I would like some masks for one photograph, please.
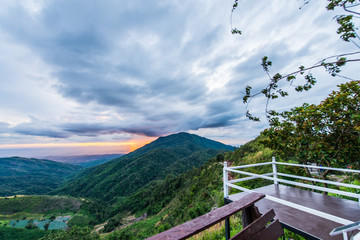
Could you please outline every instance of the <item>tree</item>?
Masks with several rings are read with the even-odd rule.
[[[112,218],[110,219],[109,219],[107,223],[104,227],[104,232],[110,232],[117,228],[118,227],[122,225],[121,221],[119,220],[121,219]]]
[[[47,231],[50,225],[50,222],[47,222],[44,226],[45,231]]]
[[[304,164],[309,161],[326,166],[343,167],[348,164],[359,166],[360,160],[360,81],[352,81],[338,86],[339,90],[333,92],[323,101],[318,105],[303,104],[303,105],[281,113],[271,112],[270,128],[264,130],[262,134],[266,138],[261,142],[276,151],[276,153],[285,158],[294,158]],[[329,171],[324,171],[321,176],[325,178]]]
[[[29,220],[27,224],[25,226],[26,229],[35,229],[39,227],[35,224],[34,225],[34,220],[32,219],[30,220]]]
[[[262,59],[262,66],[269,79],[269,83],[261,91],[253,93],[251,86],[246,86],[245,90],[245,94],[243,98],[243,102],[248,105],[253,98],[257,96],[264,96],[266,100],[266,106],[265,111],[268,121],[271,121],[271,115],[269,114],[272,110],[267,109],[270,100],[288,96],[288,93],[279,87],[279,82],[284,80],[288,81],[290,86],[294,86],[297,92],[308,91],[316,84],[316,78],[311,74],[311,69],[323,67],[332,77],[340,77],[349,80],[354,80],[344,76],[340,75],[341,69],[345,64],[350,63],[360,62],[360,52],[359,50],[351,52],[338,54],[333,56],[325,57],[310,67],[300,66],[299,69],[291,73],[285,74],[276,73],[272,74],[270,70],[272,63],[266,55]],[[343,41],[352,43],[358,50],[360,47],[360,38],[358,32],[359,28],[355,24],[354,19],[359,18],[360,13],[355,10],[360,6],[360,0],[326,0],[328,4],[326,8],[329,12],[335,9],[343,9],[343,14],[335,16],[335,18],[339,26],[337,33]],[[246,110],[246,116],[251,120],[256,121],[260,121],[260,118],[251,114],[249,110]],[[299,75],[305,77],[305,84],[296,85],[295,80]],[[234,0],[234,2],[231,15],[232,15],[239,6],[239,0]],[[238,29],[233,27],[231,22],[232,33],[240,35],[243,33]],[[310,3],[310,0],[304,0],[304,6]]]

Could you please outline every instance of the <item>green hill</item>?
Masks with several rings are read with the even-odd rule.
[[[161,137],[139,149],[122,157],[110,161],[102,165],[92,168],[84,170],[77,179],[71,181],[60,189],[54,192],[56,194],[67,194],[73,196],[87,197],[104,201],[116,202],[117,198],[131,195],[153,181],[165,179],[166,175],[178,175],[194,167],[198,167],[216,155],[227,150],[233,150],[233,147],[195,135],[186,133],[179,133],[165,137]]]
[[[20,195],[43,194],[47,193],[57,188],[70,176],[81,170],[83,167],[68,164],[60,163],[48,160],[22,158],[20,157],[11,157],[9,158],[0,158],[0,196]]]

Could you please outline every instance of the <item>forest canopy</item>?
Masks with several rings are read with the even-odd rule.
[[[266,138],[263,142],[265,145],[275,150],[281,156],[285,158],[293,158],[304,164],[309,161],[320,164],[324,166],[331,166],[344,167],[347,165],[359,165],[360,147],[360,81],[351,81],[340,85],[338,90],[333,92],[323,101],[319,105],[305,103],[302,106],[293,108],[289,111],[285,111],[281,113],[273,112],[271,114],[270,128],[264,130],[262,133]]]

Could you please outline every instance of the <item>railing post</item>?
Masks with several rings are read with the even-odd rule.
[[[275,157],[273,155],[272,160],[273,176],[274,180],[274,184],[278,185],[276,184],[278,184],[277,177],[278,179],[277,174],[277,169]]]
[[[224,200],[226,205],[227,203],[227,199],[229,196],[229,189],[227,185],[228,179],[228,171],[226,170],[227,166],[227,162],[226,161],[224,162],[223,175],[224,193]],[[225,239],[228,240],[230,239],[230,220],[231,219],[227,218],[225,220]]]
[[[229,217],[225,219],[225,239],[228,240],[230,239],[230,221]]]
[[[228,171],[226,170],[227,166],[227,162],[225,160],[224,165],[223,172],[223,176],[224,192],[224,198],[228,198],[229,196],[229,190],[227,185],[228,179]]]

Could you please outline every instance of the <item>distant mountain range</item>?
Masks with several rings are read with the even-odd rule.
[[[84,169],[100,165],[115,158],[123,156],[123,154],[108,154],[104,155],[93,155],[71,156],[50,156],[45,159],[27,158],[18,157],[0,158],[0,196],[20,195],[45,194],[58,188],[70,177]]]
[[[68,156],[47,156],[43,158],[59,162],[65,163],[82,166],[82,167],[86,168],[96,166],[104,163],[110,160],[123,156],[125,154],[106,154],[102,155],[88,155]]]
[[[35,194],[44,194],[61,186],[68,177],[73,175],[83,169],[81,166],[72,165],[48,160],[35,159],[31,158],[11,157],[9,158],[0,158],[0,196],[19,195],[26,194],[24,195]]]
[[[231,146],[192,134],[184,133],[179,133],[163,137],[161,137],[156,140],[133,152],[100,165],[89,169],[85,169],[76,179],[72,180],[61,188],[53,192],[53,194],[64,194],[74,196],[88,197],[105,201],[114,201],[119,197],[128,196],[138,191],[154,181],[161,180],[168,175],[176,176],[194,167],[198,167],[213,157],[222,152],[235,149]]]

